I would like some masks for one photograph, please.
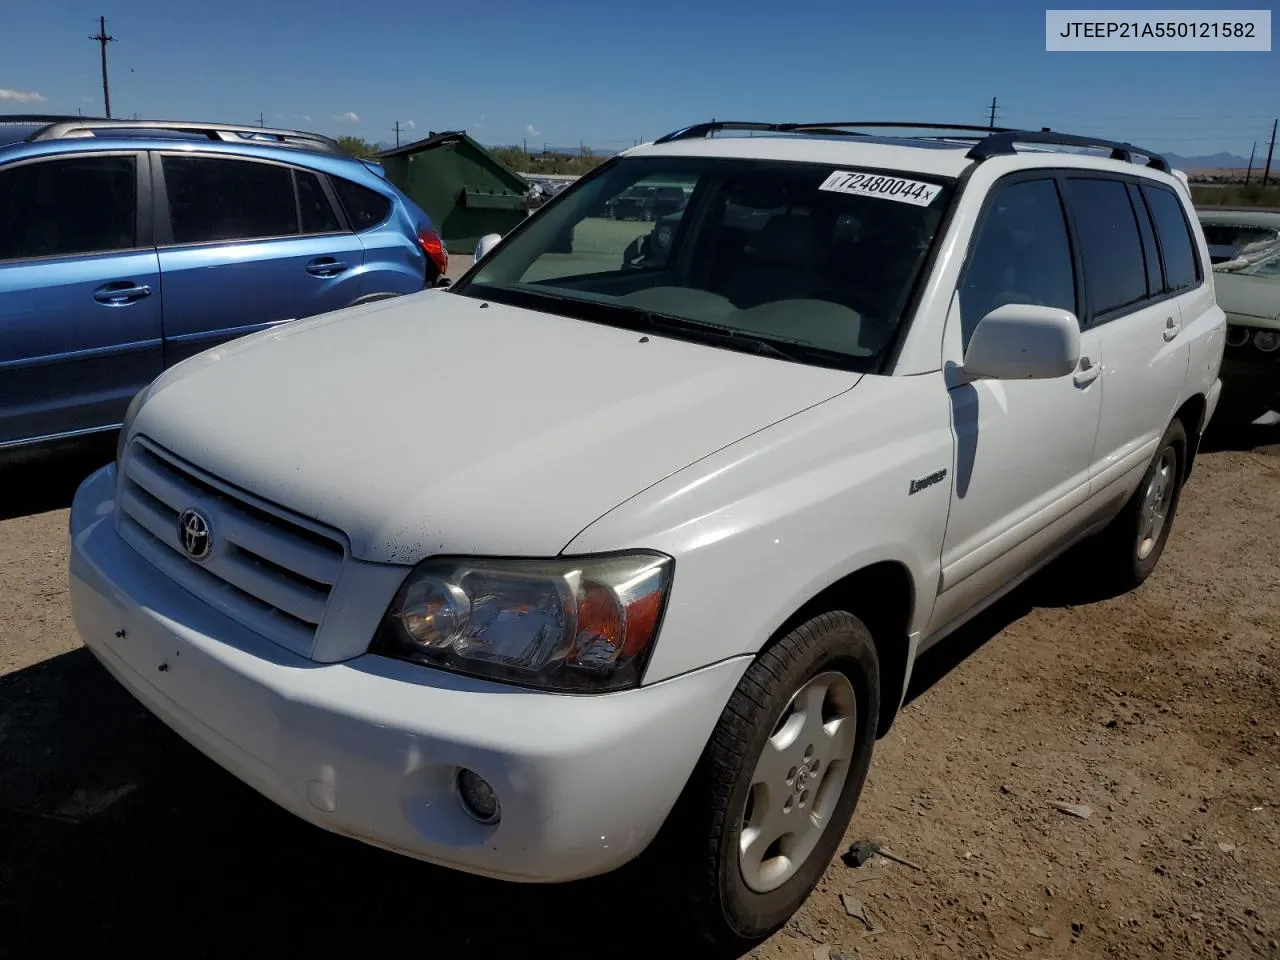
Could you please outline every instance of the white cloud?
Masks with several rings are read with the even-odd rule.
[[[334,116],[334,119],[340,122],[351,123],[358,123],[360,118],[354,111],[348,111],[342,114]]]
[[[95,98],[88,96],[83,96],[81,99],[82,102],[87,103],[91,103],[95,102]]]
[[[525,134],[530,137],[536,137],[541,136],[540,132],[531,124],[525,126]]]
[[[36,92],[26,92],[4,88],[0,88],[0,101],[9,100],[20,102],[42,102],[46,100],[46,97]]]
[[[296,118],[302,120],[306,122],[312,122],[312,117],[308,115],[300,115]]]
[[[409,121],[404,121],[401,125],[403,129],[412,130],[416,129],[416,123],[412,120],[407,120]]]

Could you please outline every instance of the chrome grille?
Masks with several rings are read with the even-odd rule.
[[[131,441],[123,457],[117,507],[118,531],[146,559],[193,593],[252,630],[296,652],[310,656],[333,589],[344,566],[347,549],[337,533],[254,499],[193,467],[143,437]],[[183,546],[179,518],[188,509],[198,510],[208,521],[213,546],[208,557],[193,561]]]

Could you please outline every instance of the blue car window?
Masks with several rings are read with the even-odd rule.
[[[340,231],[339,221],[321,185],[319,178],[313,173],[300,170],[295,170],[299,204],[302,220],[302,232],[306,234],[316,234]]]
[[[386,219],[391,210],[391,201],[381,194],[339,177],[335,177],[332,181],[336,192],[346,212],[353,229],[357,232],[376,226]]]
[[[247,160],[206,157],[166,156],[162,159],[174,242],[180,244],[255,239],[296,235],[299,231],[298,209],[295,201],[291,169],[285,166]]]
[[[0,172],[0,260],[7,260],[97,253],[136,247],[137,176],[134,156],[82,156],[27,163]]]

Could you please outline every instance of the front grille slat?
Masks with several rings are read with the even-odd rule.
[[[212,573],[243,592],[256,597],[264,603],[289,614],[297,619],[317,626],[322,619],[328,594],[317,591],[309,591],[276,575],[263,573],[251,563],[247,563],[235,552],[218,552],[202,565]]]
[[[297,652],[310,655],[333,588],[341,574],[346,558],[345,542],[312,523],[270,507],[196,469],[142,437],[130,442],[123,460],[118,512],[120,533],[148,560],[193,593],[249,628]],[[208,520],[213,546],[209,556],[197,561],[186,555],[179,528],[179,516],[187,509],[196,509]]]
[[[129,478],[178,513],[190,506],[212,499],[219,500],[219,536],[280,567],[293,571],[311,581],[332,586],[341,570],[343,562],[343,552],[339,545],[333,544],[331,549],[326,549],[306,539],[280,536],[280,531],[265,525],[249,514],[237,508],[230,499],[185,487],[174,479],[170,467],[149,458],[131,456],[127,469]]]
[[[121,495],[121,506],[130,517],[154,537],[175,551],[181,550],[178,534],[178,524],[176,511],[166,516],[165,509],[154,501],[148,501],[145,494],[140,493],[136,490],[126,488]]]
[[[123,538],[143,557],[167,573],[178,583],[216,609],[263,636],[294,650],[309,648],[313,644],[314,628],[296,621],[267,607],[194,564],[177,565],[172,562],[170,549],[126,516],[120,530]]]

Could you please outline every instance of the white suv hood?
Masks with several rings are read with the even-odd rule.
[[[852,387],[860,376],[628,331],[432,291],[301,321],[216,348],[175,369],[141,409],[133,428],[224,481],[346,533],[357,558],[410,564],[434,553],[554,556],[586,526],[627,498],[719,448]]]

